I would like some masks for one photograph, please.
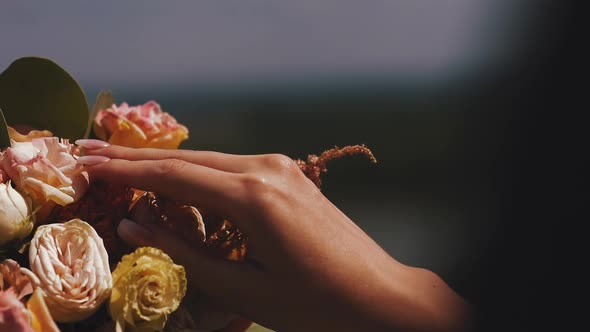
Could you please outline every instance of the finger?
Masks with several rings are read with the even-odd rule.
[[[100,155],[108,157],[112,159],[137,160],[153,160],[176,159],[228,172],[241,173],[246,171],[245,166],[252,156],[245,156],[229,154],[211,151],[172,150],[164,149],[142,148],[141,149],[124,147],[115,145],[111,145],[107,147],[96,149],[90,149],[86,150],[86,155]]]
[[[194,287],[207,295],[224,303],[250,298],[250,290],[261,288],[262,273],[246,264],[240,264],[210,257],[201,252],[165,229],[154,224],[146,225],[141,225],[128,219],[123,219],[118,226],[118,233],[124,241],[133,246],[151,246],[159,248],[169,255],[176,264],[180,264],[185,268],[189,282],[189,287]]]
[[[239,221],[244,200],[238,174],[226,172],[174,159],[162,160],[150,160],[132,161],[116,159],[112,159],[100,164],[87,167],[91,180],[101,180],[111,183],[127,186],[138,189],[155,192],[173,200],[187,202],[197,207],[201,206],[221,216]]]

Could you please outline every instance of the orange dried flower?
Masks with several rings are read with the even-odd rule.
[[[295,160],[298,165],[305,175],[319,188],[321,187],[321,175],[327,172],[327,168],[326,166],[327,162],[336,159],[349,155],[362,155],[368,158],[372,163],[376,163],[377,161],[372,152],[372,151],[364,145],[360,145],[346,146],[342,148],[337,147],[324,151],[320,156],[314,155],[308,155],[307,162],[299,159]]]

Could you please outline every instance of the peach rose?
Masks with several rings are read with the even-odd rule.
[[[11,139],[17,142],[29,142],[36,138],[49,137],[54,136],[52,132],[47,130],[35,130],[28,126],[15,126],[15,128],[10,126],[6,126],[8,130],[10,139]]]
[[[63,206],[71,203],[81,198],[89,186],[88,175],[83,166],[76,164],[75,146],[69,143],[67,139],[52,138],[36,138],[28,142],[17,142],[13,140],[10,147],[0,156],[0,166],[21,191],[31,197],[34,203],[41,205],[47,202],[52,201]]]
[[[112,285],[112,278],[107,253],[102,240],[90,224],[78,219],[74,219],[64,223],[56,223],[39,226],[31,241],[29,251],[29,261],[31,270],[21,269],[30,279],[35,289],[40,288],[44,291],[46,304],[51,314],[56,321],[63,322],[71,322],[83,320],[95,313],[103,302],[110,296]]]
[[[28,277],[22,274],[20,265],[15,261],[11,259],[7,259],[0,263],[0,291],[5,290],[12,288],[20,299],[27,295],[31,294],[33,291],[31,283]]]
[[[154,101],[150,101],[142,105],[131,107],[126,103],[123,103],[119,106],[114,105],[110,108],[99,111],[94,120],[94,131],[99,138],[113,144],[136,148],[143,148],[147,147],[169,149],[177,149],[182,141],[188,139],[188,129],[184,126],[178,123],[174,117],[168,113],[163,112],[159,104]]]

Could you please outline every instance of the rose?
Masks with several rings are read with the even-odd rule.
[[[16,293],[19,299],[23,298],[23,297],[32,293],[33,291],[31,283],[28,277],[22,274],[20,265],[15,261],[11,259],[7,259],[0,263],[0,291],[5,290],[12,288]]]
[[[134,331],[161,331],[165,326],[168,316],[178,308],[186,292],[187,281],[185,271],[183,267],[174,263],[169,256],[159,249],[151,247],[140,247],[130,254],[124,256],[113,272],[113,288],[109,304],[109,312],[116,324],[117,332],[121,332],[128,328]]]
[[[95,117],[93,126],[95,134],[100,138],[112,144],[120,145],[137,148],[149,147],[153,148],[176,149],[179,147],[180,143],[188,138],[188,129],[184,126],[178,123],[174,117],[167,112],[163,112],[159,104],[154,101],[150,101],[142,105],[131,107],[126,103],[122,103],[120,106],[112,105],[111,108],[100,110]]]
[[[33,225],[30,199],[24,197],[16,190],[11,185],[11,180],[6,183],[0,183],[0,246],[5,245],[13,241],[19,241],[26,237],[32,231]]]
[[[38,288],[26,302],[26,308],[21,300],[16,294],[13,288],[6,290],[0,290],[0,331],[23,332],[59,332],[59,329],[48,311],[42,295],[42,290]]]
[[[10,180],[10,179],[4,170],[1,164],[0,165],[0,183],[5,183]],[[0,161],[1,159],[2,154],[0,151]]]
[[[18,298],[14,291],[11,289],[4,291],[0,291],[0,331],[23,332],[35,332],[31,326],[28,312],[23,303]]]
[[[27,302],[26,305],[30,315],[31,321],[31,325],[36,332],[59,332],[59,329],[56,324],[47,307],[46,303],[44,299],[43,291],[39,288],[37,288]]]
[[[82,166],[76,163],[75,147],[66,140],[55,137],[49,138],[36,138],[29,142],[20,142],[12,141],[10,146],[2,155],[0,159],[0,165],[6,173],[15,183],[17,187],[32,198],[34,203],[41,205],[48,201],[52,201],[63,206],[78,200],[85,192],[88,186],[88,175]]]
[[[74,219],[64,223],[58,223],[39,226],[31,241],[29,251],[29,261],[31,270],[23,269],[32,281],[34,288],[40,288],[45,292],[47,306],[54,319],[60,322],[72,322],[82,320],[94,314],[101,304],[109,297],[112,285],[112,281],[108,259],[108,255],[102,240],[89,224],[79,219]]]
[[[8,131],[10,139],[11,139],[17,142],[29,142],[33,140],[31,139],[46,137],[50,137],[54,136],[51,131],[45,130],[36,130],[29,126],[25,125],[17,125],[13,127],[7,126]]]

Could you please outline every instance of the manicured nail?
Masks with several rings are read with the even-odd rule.
[[[105,162],[110,160],[111,159],[105,156],[94,155],[90,155],[88,156],[82,156],[77,159],[77,163],[89,166],[97,165]]]
[[[75,144],[78,145],[87,149],[97,149],[104,148],[109,146],[109,143],[96,139],[79,139],[75,141]]]
[[[133,245],[140,246],[146,246],[153,245],[154,240],[154,236],[152,232],[148,229],[137,223],[131,220],[124,218],[126,219],[122,219],[118,226],[117,231],[119,235],[126,242]]]

